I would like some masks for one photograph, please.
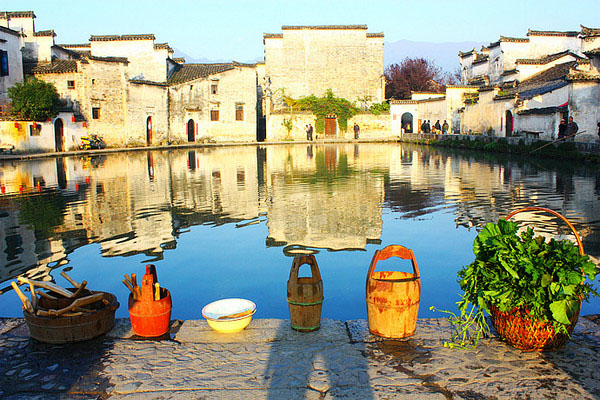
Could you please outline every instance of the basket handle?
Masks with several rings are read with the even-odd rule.
[[[505,221],[517,214],[522,212],[533,211],[541,211],[549,213],[559,218],[568,225],[574,234],[576,239],[580,254],[584,256],[584,250],[583,245],[581,239],[573,225],[563,216],[557,212],[547,208],[539,207],[524,207],[526,208],[519,209],[509,214],[505,219]]]
[[[316,258],[311,254],[307,255],[298,256],[294,257],[294,258],[290,272],[289,279],[293,284],[297,283],[298,279],[299,269],[302,265],[307,264],[311,267],[312,278],[315,283],[321,280],[321,277],[319,269],[317,265]]]
[[[403,259],[407,260],[411,260],[412,265],[415,278],[420,278],[419,270],[416,259],[412,250],[404,247],[400,245],[390,245],[381,250],[376,250],[376,251],[371,261],[367,276],[367,280],[373,273],[375,268],[378,261],[382,261],[394,256]]]

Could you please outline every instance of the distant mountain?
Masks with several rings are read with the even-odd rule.
[[[173,57],[176,58],[181,58],[181,57],[185,58],[185,62],[191,64],[196,63],[200,64],[211,63],[227,63],[235,61],[242,63],[254,64],[254,63],[263,61],[263,57],[257,57],[251,60],[244,60],[222,59],[210,59],[202,57],[197,59],[190,56],[175,48],[174,49],[174,53]]]
[[[467,41],[463,42],[447,42],[443,43],[421,42],[406,40],[401,40],[394,42],[384,44],[384,68],[395,63],[400,63],[405,57],[416,58],[421,57],[433,61],[446,72],[454,72],[459,65],[458,51],[466,52],[474,48],[478,50],[487,43]]]

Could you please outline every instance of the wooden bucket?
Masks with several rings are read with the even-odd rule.
[[[88,340],[98,336],[104,334],[113,328],[115,320],[115,312],[119,306],[117,299],[113,294],[105,292],[93,291],[92,294],[103,293],[105,298],[109,303],[108,306],[100,302],[94,304],[101,304],[94,313],[70,317],[44,317],[31,314],[25,309],[23,311],[26,322],[30,332],[31,337],[41,342],[56,344],[61,344]],[[45,308],[51,308],[58,309],[69,305],[74,299],[63,298],[55,300],[41,299],[39,300],[45,304],[39,303]],[[93,308],[93,304],[85,307],[88,308]]]
[[[299,331],[306,332],[314,331],[320,329],[320,323],[323,298],[323,284],[316,260],[313,255],[296,256],[293,261],[287,286],[287,299],[289,307],[291,323],[292,328]],[[312,277],[298,277],[300,267],[305,264],[310,265]]]
[[[403,338],[413,335],[416,328],[420,298],[421,287],[419,269],[414,254],[411,250],[399,245],[392,245],[376,251],[370,265],[366,281],[366,296],[369,331],[378,336],[389,338]],[[413,273],[390,271],[383,271],[375,272],[374,270],[378,261],[387,259],[394,256],[412,261]]]

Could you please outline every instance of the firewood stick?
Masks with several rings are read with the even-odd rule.
[[[136,300],[138,299],[137,294],[133,287],[132,287],[130,282],[126,279],[125,279],[122,281],[125,286],[129,289],[132,294],[133,299]]]
[[[138,286],[137,281],[136,275],[137,274],[133,273],[131,275],[131,281],[132,285],[134,288]]]
[[[33,284],[31,283],[29,284],[29,288],[31,295],[31,300],[34,311],[37,309],[38,305],[38,300],[35,292],[35,288]]]
[[[69,276],[65,271],[63,271],[59,273],[62,276],[70,283],[76,288],[78,288],[82,285],[76,281]]]
[[[37,311],[37,315],[39,316],[46,317],[56,317],[56,315],[49,311],[38,309]],[[61,317],[71,317],[80,316],[84,314],[81,312],[66,312],[61,315]]]
[[[77,298],[81,296],[82,293],[86,287],[87,283],[88,282],[84,280],[81,284],[73,294],[73,298]]]
[[[18,296],[22,302],[25,309],[32,314],[34,313],[33,307],[30,301],[29,300],[23,293],[19,288],[16,282],[12,281],[11,284],[15,292]]]
[[[62,287],[56,284],[49,282],[33,280],[28,279],[23,277],[18,277],[19,282],[28,284],[31,282],[34,286],[41,287],[61,295],[65,297],[69,298],[73,297],[73,293]]]
[[[94,310],[82,307],[76,307],[72,309],[74,310],[72,311],[78,312],[89,313],[93,313],[96,311]]]
[[[104,295],[103,293],[99,293],[88,296],[79,298],[75,300],[68,306],[58,310],[49,310],[50,316],[59,316],[67,312],[72,311],[75,307],[80,307],[100,301],[103,299]]]
[[[36,290],[36,294],[37,294],[41,297],[43,297],[49,300],[57,300],[57,298],[41,290]]]
[[[133,288],[135,286],[132,279],[129,275],[125,274],[124,275],[125,278],[129,283]]]
[[[160,300],[160,286],[158,282],[156,282],[155,285],[155,295],[154,300],[156,301]]]

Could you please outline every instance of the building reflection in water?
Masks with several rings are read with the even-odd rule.
[[[68,255],[76,249],[91,243],[98,243],[103,257],[120,257],[144,253],[151,260],[163,259],[167,249],[176,249],[178,238],[193,226],[234,224],[240,228],[266,219],[265,241],[267,246],[340,250],[345,249],[365,249],[369,243],[379,243],[384,230],[382,212],[387,209],[399,220],[415,220],[442,210],[451,210],[456,225],[469,228],[493,221],[522,206],[535,204],[562,212],[580,229],[588,254],[600,254],[599,225],[598,174],[582,167],[564,166],[560,169],[552,165],[505,160],[490,161],[489,157],[402,145],[378,144],[311,144],[303,145],[249,146],[173,151],[151,151],[144,153],[121,153],[97,157],[73,157],[2,163],[0,172],[0,282],[22,274],[48,280],[51,268],[68,263]],[[549,233],[559,230],[555,222],[543,220]]]

